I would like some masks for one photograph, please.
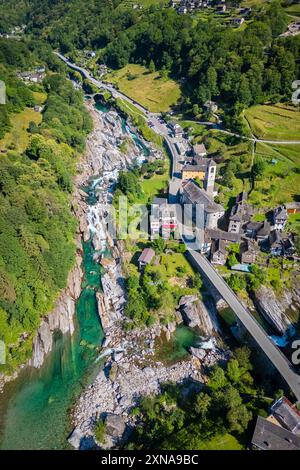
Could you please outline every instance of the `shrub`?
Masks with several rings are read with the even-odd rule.
[[[105,443],[105,439],[106,425],[104,421],[100,419],[95,425],[94,430],[94,434],[95,438],[98,443],[103,444]]]

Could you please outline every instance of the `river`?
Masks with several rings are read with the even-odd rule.
[[[72,430],[71,415],[71,410],[75,400],[83,389],[93,381],[102,365],[98,358],[104,336],[97,310],[96,292],[100,289],[102,266],[94,260],[95,251],[90,240],[82,245],[83,257],[83,268],[84,276],[81,295],[76,304],[75,331],[72,337],[68,334],[55,333],[52,351],[48,354],[42,367],[38,369],[31,367],[24,368],[20,373],[17,379],[7,384],[0,398],[0,449],[69,449],[67,437]],[[199,335],[184,326],[178,328],[174,337],[166,349],[162,348],[162,355],[172,362],[184,358],[187,354],[188,347],[196,344]],[[92,221],[97,220],[97,210],[98,196],[102,186],[103,178],[99,175],[95,175],[86,188],[90,208],[88,216],[91,235],[94,229]],[[122,130],[127,136],[132,138],[140,153],[135,162],[141,162],[150,154],[149,149],[145,144],[128,126],[125,120],[122,120]],[[97,103],[96,107],[100,113],[106,113],[107,109]]]
[[[70,413],[73,403],[84,387],[93,381],[102,364],[97,359],[104,336],[97,310],[96,292],[101,286],[101,265],[93,260],[95,252],[91,242],[83,243],[83,266],[84,276],[81,295],[76,305],[75,332],[72,337],[68,334],[63,335],[58,331],[54,336],[53,348],[40,369],[29,367],[22,370],[17,379],[7,384],[0,398],[0,449],[67,449],[69,445],[66,439],[72,428]],[[85,189],[88,194],[88,202],[90,206],[90,217],[94,212],[97,201],[97,192],[101,186],[101,179],[96,176]],[[127,125],[122,119],[123,132],[132,138],[140,152],[141,161],[149,154],[149,150],[133,131]],[[108,109],[97,104],[96,108],[101,112],[106,113]]]
[[[71,430],[70,409],[75,398],[80,392],[84,386],[92,381],[99,369],[99,365],[95,361],[104,336],[97,312],[96,291],[100,285],[101,268],[99,264],[93,261],[94,252],[91,242],[83,243],[83,261],[84,277],[81,295],[76,304],[75,333],[71,338],[70,334],[63,335],[57,331],[54,337],[54,346],[40,370],[29,367],[21,371],[18,378],[5,386],[4,392],[0,399],[0,449],[62,449],[68,447],[66,438]]]

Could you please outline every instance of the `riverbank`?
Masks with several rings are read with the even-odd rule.
[[[158,323],[150,328],[138,328],[126,332],[123,326],[126,295],[122,261],[129,256],[122,241],[112,240],[106,229],[105,214],[100,202],[112,203],[111,189],[120,168],[127,168],[130,161],[128,154],[121,158],[117,149],[108,148],[111,142],[115,143],[121,138],[117,115],[111,111],[105,114],[101,113],[95,117],[104,124],[102,132],[106,139],[105,150],[103,154],[103,176],[94,180],[98,186],[97,199],[87,217],[94,247],[98,250],[109,247],[109,254],[101,253],[98,259],[104,270],[101,280],[103,292],[97,292],[98,311],[105,334],[105,339],[99,360],[106,358],[103,369],[99,372],[95,380],[80,397],[75,404],[72,415],[74,429],[68,441],[76,448],[81,449],[94,448],[96,444],[93,437],[95,422],[100,418],[112,420],[118,424],[111,435],[107,435],[106,448],[115,447],[126,430],[134,426],[134,418],[131,413],[141,396],[160,393],[162,383],[171,382],[180,383],[190,379],[200,387],[206,382],[205,367],[219,361],[226,361],[230,354],[217,347],[217,333],[214,327],[214,320],[209,319],[210,315],[201,302],[193,310],[194,318],[201,324],[205,315],[208,328],[206,339],[212,339],[201,346],[200,332],[198,347],[190,349],[191,354],[187,353],[185,358],[174,363],[167,364],[164,357],[159,357],[159,343],[163,335],[166,341],[170,341],[179,323],[182,323],[183,319],[178,310],[177,321],[164,326]],[[96,147],[99,151],[99,136],[95,135],[89,140],[89,153],[94,156]],[[95,168],[91,163],[91,174]],[[116,116],[112,124],[111,116]],[[155,151],[150,146],[150,152]],[[133,152],[135,159],[138,156]],[[111,165],[113,156],[113,168]]]

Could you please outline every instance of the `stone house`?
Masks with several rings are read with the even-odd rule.
[[[222,230],[218,229],[212,229],[208,228],[205,229],[203,238],[201,243],[200,250],[202,254],[206,254],[210,253],[212,248],[213,244],[218,244],[219,247],[219,241],[222,240],[226,246],[232,243],[241,243],[241,236],[238,234],[226,232]],[[222,247],[222,242],[221,245]]]
[[[285,428],[294,434],[300,437],[300,412],[296,408],[287,398],[283,396],[274,403],[271,407],[271,412],[273,416],[278,422],[281,426]]]
[[[240,253],[241,263],[244,264],[251,264],[255,263],[258,252],[259,251],[257,246],[254,241],[248,240],[244,240],[241,244],[240,249]]]
[[[265,220],[262,224],[261,229],[260,227],[258,231],[257,230],[256,239],[258,243],[263,243],[268,239],[271,229],[270,223],[269,222]]]
[[[234,233],[243,233],[246,225],[251,219],[253,215],[253,210],[252,206],[247,203],[247,193],[243,191],[237,196],[236,201],[234,205],[231,210],[229,221],[228,231]]]
[[[285,226],[287,222],[288,216],[287,209],[283,205],[274,209],[272,219],[275,231],[276,230],[284,230]]]
[[[193,145],[193,155],[196,157],[205,157],[207,155],[207,151],[205,145],[202,143],[198,144]]]
[[[283,396],[272,405],[270,409],[270,414],[266,419],[258,416],[254,434],[252,440],[252,444],[257,448],[263,450],[300,450],[300,413],[297,409],[287,398]]]
[[[140,271],[142,271],[146,265],[151,263],[155,255],[155,253],[153,249],[151,248],[145,248],[142,252],[138,260],[139,267]]]
[[[256,239],[259,243],[261,243],[267,240],[270,233],[271,229],[270,223],[268,221],[260,222],[256,222],[250,221],[245,227],[245,236],[252,239]]]
[[[210,260],[212,264],[224,265],[226,262],[228,256],[228,252],[227,248],[229,244],[229,242],[225,240],[221,239],[218,239],[214,240],[211,247]]]
[[[268,238],[268,246],[270,253],[274,256],[291,256],[294,254],[295,250],[294,244],[292,238],[287,234],[278,230],[272,230]]]
[[[208,100],[208,101],[205,102],[203,106],[206,110],[207,112],[216,113],[218,110],[218,106],[216,102]]]

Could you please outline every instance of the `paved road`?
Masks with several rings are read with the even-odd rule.
[[[111,85],[100,81],[92,77],[88,71],[83,68],[72,63],[63,55],[57,52],[54,53],[71,68],[81,73],[84,77],[92,82],[96,87],[108,90],[114,98],[120,98],[127,102],[132,104],[144,114],[146,119],[150,122],[154,131],[164,137],[166,143],[169,149],[172,159],[172,178],[169,185],[169,203],[177,203],[177,194],[181,185],[181,178],[180,176],[181,168],[179,156],[174,144],[173,140],[169,135],[169,130],[165,122],[162,121],[159,114],[151,112],[135,101],[118,90],[117,90]]]
[[[115,98],[121,98],[126,101],[131,103],[138,109],[144,113],[153,123],[153,127],[155,131],[161,135],[166,136],[168,135],[168,130],[165,124],[161,123],[159,119],[159,114],[150,112],[149,110],[141,105],[137,102],[118,90],[114,86],[100,81],[91,76],[89,72],[85,69],[70,62],[66,57],[59,53],[55,52],[56,55],[62,60],[71,68],[80,72],[85,78],[90,80],[93,84],[99,88],[105,89],[111,92]],[[279,141],[263,139],[258,139],[254,137],[248,137],[219,128],[218,130],[223,133],[243,139],[248,140],[255,142],[267,143],[272,144],[292,145],[296,145],[300,144],[300,140],[281,140]],[[196,122],[203,125],[212,126],[213,124],[209,122],[195,121]]]
[[[289,361],[271,340],[259,324],[241,303],[234,293],[223,279],[215,270],[206,258],[196,251],[188,249],[188,257],[194,267],[208,277],[224,299],[232,309],[259,346],[269,358],[294,393],[298,401],[300,401],[300,376],[295,370]],[[166,143],[172,156],[172,176],[169,187],[169,202],[173,204],[177,202],[177,194],[181,184],[181,179],[180,172],[181,168],[180,157],[177,151],[172,138],[168,134],[168,127],[159,119],[159,115],[150,112],[130,98],[117,90],[112,86],[95,79],[84,69],[73,64],[66,59],[63,55],[56,53],[68,66],[80,72],[95,85],[100,88],[109,90],[114,97],[119,97],[131,103],[144,113],[153,124],[153,129],[165,138]],[[233,135],[257,142],[289,144],[300,144],[300,141],[269,141],[243,137],[228,131],[222,131],[228,134]]]
[[[295,395],[298,401],[300,398],[300,376],[294,369],[291,364],[283,354],[270,339],[260,325],[241,303],[234,293],[229,287],[222,277],[215,270],[206,258],[199,253],[193,250],[189,250],[187,256],[196,269],[202,272],[213,284],[227,303],[232,309],[259,346],[269,358]]]
[[[54,53],[62,60],[71,68],[79,72],[87,79],[97,87],[103,89],[107,90],[111,93],[114,98],[120,98],[135,106],[139,110],[145,115],[144,117],[149,121],[151,121],[153,129],[159,134],[163,136],[167,136],[169,131],[166,125],[160,118],[160,114],[151,112],[146,108],[134,100],[118,90],[111,84],[105,83],[92,77],[90,73],[85,69],[72,63],[63,55],[57,52]]]

